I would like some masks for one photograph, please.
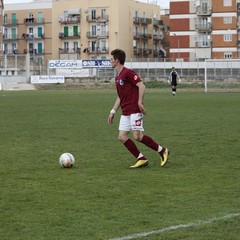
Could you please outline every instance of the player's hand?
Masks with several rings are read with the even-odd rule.
[[[146,109],[145,109],[143,104],[141,103],[137,104],[139,105],[140,112],[144,114],[145,116],[146,112]]]
[[[110,124],[110,126],[113,122],[114,114],[110,113],[107,120],[108,124]]]

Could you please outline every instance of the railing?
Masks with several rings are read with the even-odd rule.
[[[79,48],[59,48],[59,54],[72,54],[76,53],[80,54],[81,53],[81,49]]]
[[[109,17],[108,15],[104,15],[98,16],[87,15],[86,18],[87,21],[89,22],[104,23],[108,21]]]
[[[80,23],[80,16],[74,17],[64,17],[62,16],[58,18],[59,23],[64,24],[71,24]]]
[[[109,37],[109,32],[107,31],[93,32],[90,31],[86,33],[86,36],[89,38],[97,38],[97,37],[101,38],[105,38]]]
[[[3,40],[17,40],[18,39],[18,35],[16,34],[3,34]]]
[[[9,25],[17,25],[18,24],[18,20],[16,19],[4,19],[3,24],[4,26]]]
[[[206,23],[208,24],[195,24],[195,26],[196,30],[200,31],[203,32],[201,31],[206,32],[211,32],[212,30],[212,24],[210,23]]]
[[[66,33],[61,32],[60,31],[59,36],[60,39],[73,38],[80,38],[80,32],[74,33]]]
[[[26,18],[24,19],[24,23],[28,25],[39,24],[44,24],[44,18],[37,18],[29,17],[31,18]]]

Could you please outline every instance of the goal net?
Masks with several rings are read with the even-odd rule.
[[[240,59],[206,59],[205,62],[205,79],[204,83],[205,87],[205,92],[212,91],[222,91],[239,92],[240,90]]]

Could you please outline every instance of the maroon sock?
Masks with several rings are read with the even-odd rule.
[[[138,157],[140,153],[137,147],[133,141],[129,138],[124,144],[125,146],[128,150],[130,152],[134,155],[135,158],[139,158]],[[146,159],[144,156],[138,159],[141,159],[139,160]]]
[[[141,142],[150,148],[156,151],[158,151],[159,144],[155,142],[152,138],[146,135],[143,135],[142,141]]]

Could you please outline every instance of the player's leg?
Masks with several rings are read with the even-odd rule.
[[[121,116],[120,122],[119,125],[119,133],[118,138],[120,142],[124,144],[124,145],[127,149],[137,160],[137,162],[130,168],[136,168],[143,167],[148,165],[148,161],[144,155],[139,151],[136,145],[128,136],[130,129],[131,131],[130,116]]]
[[[135,140],[140,142],[144,144],[148,147],[152,149],[160,154],[160,163],[162,167],[167,163],[169,152],[167,148],[161,146],[149,136],[143,134],[144,129],[143,128],[143,118],[140,119],[135,117],[137,116],[133,114],[131,116],[131,121],[133,132],[133,136]],[[138,123],[137,126],[135,126],[136,124],[134,123]]]
[[[172,85],[172,95],[175,96],[176,94],[176,86],[174,85]]]
[[[177,81],[176,80],[172,82],[172,93],[174,97],[176,95],[177,87]]]

